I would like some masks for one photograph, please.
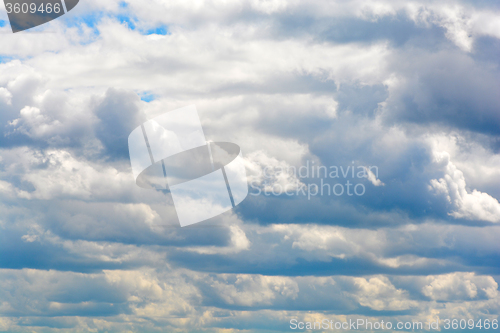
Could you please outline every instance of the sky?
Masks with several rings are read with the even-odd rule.
[[[71,12],[39,27],[13,34],[4,7],[0,7],[0,332],[292,332],[290,321],[307,322],[363,320],[392,322],[439,321],[442,329],[445,319],[495,320],[500,312],[500,202],[500,7],[498,1],[306,0],[162,0],[140,1],[82,0]],[[249,196],[234,209],[202,223],[181,229],[170,193],[137,187],[132,173],[127,140],[129,133],[149,119],[188,105],[196,105],[206,139],[240,145],[249,183]],[[329,175],[310,172],[321,165]],[[326,193],[332,187],[343,194]]]

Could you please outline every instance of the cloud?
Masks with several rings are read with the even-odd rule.
[[[450,155],[446,152],[435,152],[435,163],[442,165],[445,173],[444,178],[430,180],[430,189],[434,191],[437,195],[444,195],[451,206],[453,211],[449,214],[456,218],[463,218],[473,220],[480,220],[494,222],[500,222],[500,204],[498,200],[485,193],[479,191],[475,189],[469,192],[466,187],[466,182],[462,171],[458,170],[454,164],[450,160]]]
[[[25,147],[3,152],[3,164],[8,165],[12,172],[11,176],[17,175],[20,181],[30,185],[29,197],[39,199],[47,200],[55,198],[76,198],[80,199],[103,198],[110,195],[114,196],[117,192],[125,192],[133,186],[133,178],[128,173],[109,166],[105,166],[75,158],[69,151],[61,150],[32,150]],[[23,196],[28,195],[24,192]]]
[[[99,118],[99,122],[95,127],[96,136],[104,146],[106,152],[106,156],[111,157],[129,158],[128,146],[127,144],[129,134],[138,126],[144,122],[144,116],[139,107],[139,99],[137,94],[128,91],[120,91],[113,89],[109,89],[102,100],[98,104],[95,109],[95,115]]]
[[[498,135],[499,116],[495,110],[500,101],[495,92],[500,83],[498,76],[495,71],[490,69],[490,64],[495,61],[476,59],[469,55],[453,52],[447,49],[443,49],[435,52],[430,52],[421,50],[414,52],[402,52],[393,59],[400,69],[392,78],[385,80],[389,91],[389,98],[385,101],[381,110],[384,114],[384,118],[390,123],[405,121],[417,124],[438,124],[444,127],[456,128],[493,135]],[[477,118],[478,112],[483,116]]]
[[[294,191],[305,185],[297,177],[296,171],[294,172],[297,168],[290,165],[284,161],[280,161],[275,158],[267,156],[263,151],[257,151],[246,156],[246,167],[249,172],[249,181],[248,181],[252,188],[257,188],[265,192],[271,192],[276,191],[277,193],[285,191]]]
[[[422,293],[426,296],[434,300],[445,301],[465,299],[475,299],[480,295],[487,298],[496,298],[498,295],[498,283],[491,277],[476,276],[472,273],[453,273],[445,275],[428,277],[426,280],[428,284],[422,289]]]
[[[167,332],[287,331],[291,318],[313,321],[330,320],[408,321],[458,317],[492,319],[500,312],[498,288],[499,187],[498,118],[498,9],[491,2],[351,1],[150,1],[131,0],[126,2],[88,0],[80,3],[74,11],[31,32],[11,35],[8,24],[3,25],[0,55],[0,315],[0,331],[96,331]],[[249,197],[237,208],[203,224],[181,229],[169,191],[147,191],[135,186],[128,158],[127,135],[145,120],[192,103],[197,105],[206,137],[213,141],[235,142],[241,147],[249,178],[263,193]],[[330,185],[356,181],[366,190],[362,196],[274,195],[272,190],[322,184]],[[302,177],[287,170],[313,164],[317,166],[360,167],[367,172],[361,179],[348,173],[341,178]],[[0,11],[0,21],[8,18]]]
[[[359,288],[359,293],[357,297],[361,305],[369,307],[376,310],[405,310],[411,307],[415,307],[417,304],[416,302],[407,300],[407,296],[403,290],[399,290],[394,287],[386,277],[373,277],[369,279],[359,278],[355,278],[354,281],[355,286]]]
[[[2,87],[0,89],[0,98],[4,104],[11,105],[12,101],[12,94],[6,88]]]
[[[377,177],[370,169],[370,168],[365,167],[365,171],[367,172],[367,179],[375,186],[384,186],[385,184],[379,179],[377,179]]]

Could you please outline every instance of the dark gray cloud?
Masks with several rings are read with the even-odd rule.
[[[95,127],[96,136],[104,145],[106,156],[113,158],[128,158],[128,137],[132,130],[144,122],[144,115],[141,111],[138,105],[140,100],[136,93],[128,91],[122,91],[114,89],[109,89],[102,100],[98,102],[94,112],[99,119],[99,123]]]
[[[408,121],[418,123],[438,123],[444,126],[452,126],[462,129],[483,133],[495,136],[499,136],[500,121],[498,109],[500,98],[497,93],[500,88],[499,74],[496,69],[492,68],[490,62],[475,61],[468,55],[444,50],[436,53],[424,54],[418,52],[410,55],[406,53],[396,62],[401,68],[404,75],[404,81],[391,95],[388,100],[388,117],[390,122],[397,121]]]

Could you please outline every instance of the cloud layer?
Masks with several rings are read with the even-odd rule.
[[[292,317],[300,321],[347,320],[424,321],[449,318],[496,319],[500,310],[499,282],[500,190],[500,105],[499,94],[500,8],[491,1],[260,1],[104,1],[86,0],[65,16],[30,31],[12,35],[4,10],[0,14],[0,331],[27,332],[133,331],[164,332],[289,331]],[[193,104],[197,106],[207,140],[236,142],[242,149],[250,185],[248,198],[234,210],[194,227],[180,228],[170,193],[139,188],[135,185],[128,156],[127,137],[141,123],[167,111]],[[363,196],[350,193],[347,183],[363,187]],[[345,190],[342,195],[319,193],[341,187]]]

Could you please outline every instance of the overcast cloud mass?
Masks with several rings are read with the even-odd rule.
[[[82,0],[70,13],[39,27],[13,35],[4,6],[0,4],[0,332],[290,332],[290,318],[306,321],[364,319],[392,321],[462,319],[496,319],[500,312],[500,67],[500,7],[498,1],[447,0],[443,1],[195,0]],[[234,210],[192,227],[180,228],[170,194],[136,187],[132,174],[127,143],[129,133],[147,119],[195,103],[208,140],[234,142],[242,148],[252,193]],[[342,184],[348,181],[364,184],[364,195],[275,195],[276,190]],[[365,177],[304,177],[282,171],[309,165],[357,169],[374,166]]]

